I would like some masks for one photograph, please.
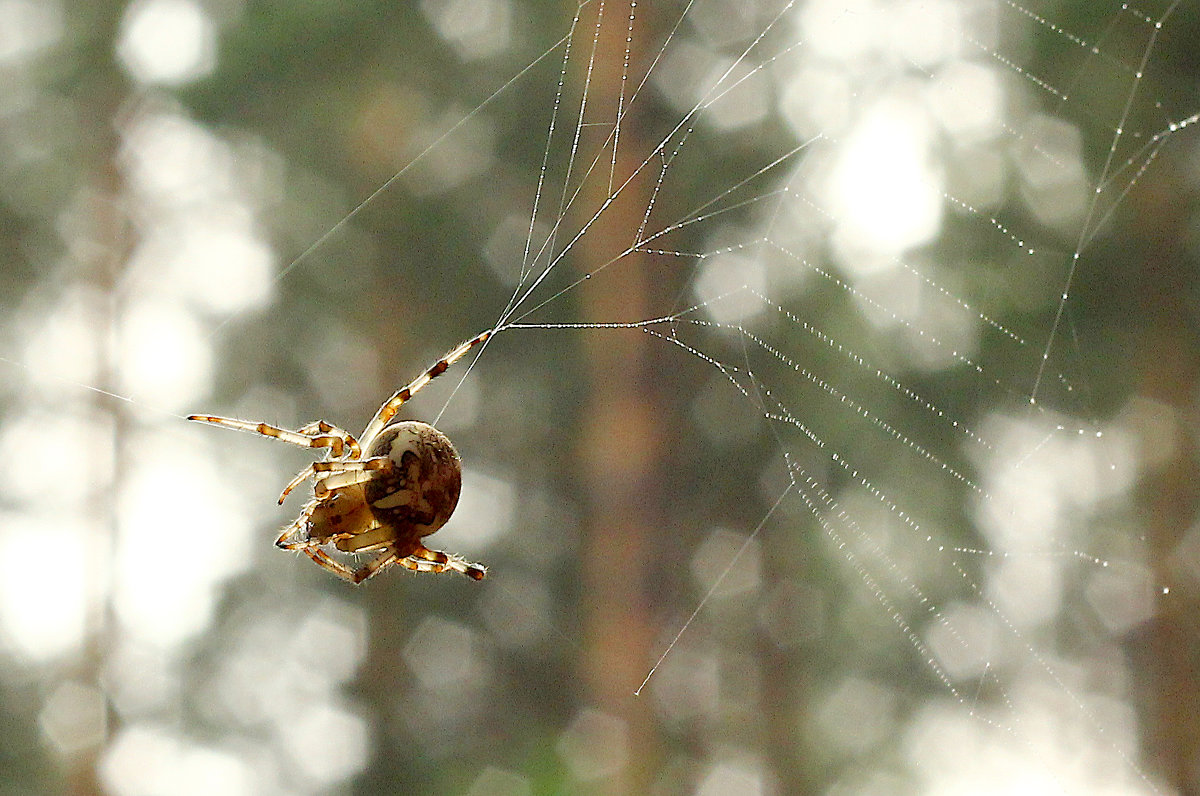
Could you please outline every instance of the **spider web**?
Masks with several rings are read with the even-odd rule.
[[[689,4],[638,71],[625,50],[615,111],[590,88],[594,59],[617,59],[600,44],[606,21],[595,21],[594,35],[576,19],[565,61],[588,59],[582,91],[556,93],[544,163],[566,163],[560,196],[543,165],[517,289],[495,326],[499,331],[537,329],[637,329],[710,367],[711,390],[731,389],[745,406],[726,401],[707,420],[714,436],[725,435],[739,411],[756,413],[777,459],[760,477],[764,511],[757,523],[713,532],[692,561],[697,580],[708,588],[657,641],[662,650],[634,692],[640,696],[655,676],[663,713],[681,713],[698,675],[747,642],[737,609],[707,621],[712,601],[755,592],[763,569],[788,572],[803,566],[763,537],[821,533],[826,554],[839,558],[907,654],[886,645],[885,659],[910,657],[942,691],[905,728],[906,753],[927,790],[977,790],[1002,775],[1001,789],[1161,791],[1141,761],[1132,725],[1117,720],[1119,696],[1088,688],[1055,635],[1084,614],[1121,633],[1150,618],[1152,592],[1169,593],[1137,552],[1089,530],[1099,503],[1130,489],[1137,470],[1129,450],[1129,420],[1104,420],[1070,312],[1081,267],[1161,152],[1196,115],[1172,116],[1147,95],[1147,67],[1177,3],[1147,13],[1124,5],[1106,11],[1107,25],[1087,34],[1074,34],[1027,5],[998,7],[938,7],[917,27],[947,49],[917,52],[913,42],[842,32],[854,52],[833,52],[821,42],[844,27],[877,24],[915,10],[780,5],[703,67],[676,65],[704,27]],[[780,94],[796,140],[726,184],[716,183],[695,209],[662,212],[661,199],[694,178],[688,156],[725,132],[759,128],[741,118],[719,119],[723,105],[761,100],[755,92]],[[633,320],[535,320],[593,277],[617,279],[622,264],[638,255],[685,273],[671,308]],[[867,664],[827,693],[815,720],[852,757],[895,731],[885,714],[911,687]],[[1008,24],[1051,34],[1051,47],[1081,55],[1062,87],[1023,65],[995,32]],[[563,262],[640,180],[637,229],[577,273],[562,276]],[[1003,319],[1004,292],[963,285],[971,269],[1010,271],[1009,289],[1057,290],[1050,317]],[[648,85],[657,79],[681,112],[632,154],[625,127]],[[872,59],[854,111],[789,107],[789,79],[808,91],[803,101],[852,90],[819,70]],[[953,171],[991,148],[1012,153],[1026,208],[1007,203],[994,173],[977,183]],[[704,782],[772,782],[750,749],[712,766]],[[957,370],[983,397],[973,418],[956,409],[934,374]],[[1114,71],[1119,94],[1101,108],[1083,107],[1088,75]],[[925,502],[946,491],[958,496],[973,533]],[[1031,106],[1015,113],[990,103],[981,73]],[[932,100],[946,142],[905,126]],[[1106,141],[1089,174],[1075,124]],[[984,228],[982,249],[966,253],[951,239],[955,228]],[[1119,618],[1101,594],[1120,590],[1135,608]],[[579,112],[556,151],[560,105]],[[570,211],[594,179],[607,186],[577,214]],[[910,210],[909,229],[873,229]],[[854,321],[834,317],[827,304],[851,304]],[[911,184],[889,196],[888,172]],[[859,773],[861,787],[879,787],[878,773]],[[1081,748],[1093,772],[1076,769]],[[785,587],[780,603],[801,600]],[[543,213],[551,232],[535,234]]]
[[[598,8],[590,51],[587,27],[574,27],[569,45],[583,46],[588,64],[579,97],[556,94],[544,163],[566,163],[560,196],[543,164],[518,285],[496,329],[639,329],[703,362],[759,415],[777,452],[776,472],[763,474],[765,514],[739,531],[718,530],[702,545],[692,568],[708,590],[658,644],[663,650],[635,691],[639,696],[661,668],[670,680],[658,685],[664,713],[695,685],[694,667],[713,666],[745,617],[708,623],[702,615],[731,579],[760,577],[765,534],[789,535],[806,526],[824,535],[827,555],[838,556],[943,694],[907,727],[907,752],[929,789],[975,790],[1019,760],[1005,787],[1093,790],[1113,786],[1156,793],[1161,788],[1140,762],[1131,727],[1112,720],[1114,695],[1088,690],[1042,631],[1077,610],[1127,630],[1149,616],[1153,576],[1138,556],[1113,560],[1084,524],[1045,516],[1055,503],[1088,513],[1107,495],[1130,489],[1134,472],[1124,425],[1100,419],[1082,357],[1068,313],[1081,263],[1167,142],[1197,117],[1150,113],[1144,129],[1130,130],[1160,31],[1174,6],[1149,14],[1121,5],[1105,30],[1077,36],[1029,7],[1010,3],[985,20],[934,11],[924,25],[948,48],[939,55],[905,50],[905,41],[852,41],[878,59],[856,111],[825,125],[818,114],[792,109],[797,144],[722,186],[682,216],[661,212],[659,201],[688,168],[695,137],[720,136],[722,105],[758,91],[786,93],[789,78],[837,92],[805,72],[868,57],[822,49],[820,36],[900,10],[785,6],[763,14],[752,34],[719,48],[725,57],[682,78],[670,60],[691,43],[688,5],[640,74],[625,50],[615,111],[591,87],[593,62],[617,57],[603,50],[605,8]],[[1013,150],[1031,195],[1042,171],[1050,196],[1025,196],[1035,220],[951,174],[955,152],[914,155],[946,159],[900,176],[917,184],[883,197],[890,158],[915,157],[902,149],[905,130],[905,110],[942,91],[942,132],[970,153],[978,145]],[[633,320],[537,321],[556,301],[641,254],[687,272],[671,310]],[[864,724],[885,735],[878,711],[909,689],[867,667],[836,686],[818,709],[818,722],[852,754],[874,744],[860,736]],[[955,282],[955,266],[937,260],[943,252],[960,263],[1015,270],[1014,288],[1037,272],[1060,292],[1051,317],[1021,328],[992,316],[999,296],[977,297]],[[1059,49],[1084,51],[1074,82],[1059,88],[1019,62],[993,35],[1006,15],[1056,35]],[[634,234],[555,284],[563,262],[639,181],[646,183],[633,205],[643,213]],[[649,81],[682,82],[666,132],[645,136],[650,148],[622,152],[622,133]],[[945,66],[958,59],[1000,81],[1039,110],[1010,115]],[[984,415],[973,420],[953,410],[929,372],[963,372],[983,395]],[[1122,92],[1106,109],[1075,108],[1083,77],[1098,68],[1116,71]],[[978,528],[965,537],[949,518],[917,510],[929,493],[957,493]],[[1073,125],[1097,126],[1108,139],[1102,162],[1087,176]],[[956,225],[987,227],[985,251],[965,255],[936,241]],[[795,295],[807,293],[853,305],[863,329],[849,329]],[[741,762],[714,765],[704,783],[731,777],[770,783],[749,749]],[[1074,492],[1075,471],[1044,491],[1032,485],[1077,456],[1091,479],[1090,498]],[[910,218],[911,229],[882,230],[874,242],[872,226],[932,198],[935,220]],[[1139,608],[1117,620],[1098,595],[1115,583]],[[578,116],[555,152],[559,107],[577,100]],[[570,212],[592,179],[607,185],[580,215]],[[1097,777],[1074,770],[1083,732]],[[969,753],[971,772],[943,763],[957,748]],[[711,423],[720,435],[730,421],[727,403]],[[1069,607],[1066,580],[1088,596]],[[1042,201],[1063,204],[1048,214],[1031,207]],[[899,346],[880,345],[879,334],[900,336]],[[1124,52],[1116,42],[1128,36],[1141,43]],[[845,441],[846,432],[868,437],[865,446]],[[543,212],[551,232],[535,234]],[[964,130],[974,114],[983,129]]]
[[[1196,543],[1160,541],[1161,522],[1139,516],[1135,485],[1172,461],[1173,394],[1132,383],[1155,363],[1122,347],[1113,335],[1165,340],[1187,308],[1153,302],[1134,271],[1187,255],[1165,206],[1189,196],[1182,171],[1199,104],[1173,70],[1195,10],[1177,0],[1142,4],[780,2],[639,4],[592,1],[511,62],[505,82],[478,80],[505,25],[467,25],[462,3],[422,3],[423,22],[447,45],[437,82],[469,81],[468,104],[428,110],[402,147],[391,146],[414,105],[402,91],[369,96],[355,139],[370,186],[353,209],[311,169],[290,175],[275,245],[301,253],[273,273],[251,234],[223,238],[237,268],[217,277],[169,254],[174,226],[136,251],[122,292],[132,296],[171,270],[207,305],[194,323],[203,342],[223,342],[221,367],[186,333],[161,340],[172,361],[189,360],[188,390],[154,393],[172,374],[137,375],[138,356],[118,351],[115,380],[85,366],[33,379],[42,392],[63,381],[119,402],[122,423],[179,423],[213,374],[251,363],[220,390],[237,401],[219,412],[279,422],[318,407],[334,422],[363,415],[422,364],[486,327],[496,336],[417,400],[464,452],[468,475],[458,517],[430,542],[491,566],[480,598],[466,606],[455,582],[405,578],[349,599],[281,555],[264,562],[275,595],[254,594],[239,578],[280,520],[263,499],[296,468],[271,445],[187,437],[194,459],[161,460],[162,476],[123,474],[110,592],[80,596],[109,606],[124,636],[107,655],[186,681],[180,666],[146,662],[201,638],[212,674],[193,689],[212,698],[201,721],[299,768],[262,775],[260,761],[162,724],[178,704],[113,677],[102,691],[128,719],[100,759],[106,786],[119,793],[167,787],[133,773],[140,754],[182,760],[199,750],[252,783],[319,789],[352,776],[442,784],[418,760],[454,760],[471,792],[537,791],[539,779],[624,792],[766,793],[839,788],[855,792],[1169,792],[1194,785],[1194,768],[1165,740],[1171,712],[1145,696],[1172,655],[1146,652],[1151,629],[1186,606]],[[279,187],[275,156],[254,141],[219,142],[154,106],[140,109],[126,168],[143,204],[165,204],[183,216],[216,205],[212,228],[255,229],[238,211],[237,178],[212,196],[180,202],[176,185],[148,167],[166,134],[236,173],[263,195]],[[442,228],[403,233],[404,284],[377,283],[375,231],[397,227],[420,202],[436,205],[475,246],[447,251]],[[153,497],[186,479],[209,508],[190,525],[214,544],[150,537]],[[388,682],[362,683],[362,711],[345,708],[339,684],[399,659],[416,685],[396,707]],[[485,731],[536,718],[554,761],[519,750],[490,752]],[[255,675],[263,665],[291,672],[313,655],[334,661],[327,681],[298,696]],[[270,351],[296,345],[315,397],[269,386]],[[553,669],[570,659],[585,695],[554,683],[531,695],[496,671]],[[143,302],[114,320],[120,340],[153,338],[171,310]],[[20,367],[36,377],[38,351],[59,351],[40,299],[22,309],[36,334]],[[137,549],[204,562],[207,581],[151,570]],[[340,757],[284,753],[309,732],[347,738]],[[105,314],[86,290],[53,300],[69,319]],[[510,165],[494,146],[514,117],[530,135]],[[48,422],[43,410],[5,423],[12,449]],[[407,745],[413,757],[370,764],[369,748]],[[121,430],[179,448],[181,431]],[[459,293],[474,297],[462,317],[438,311]],[[502,3],[476,3],[479,19],[505,19]],[[229,620],[215,619],[218,599],[237,606]],[[7,648],[23,650],[10,615]],[[80,420],[51,439],[88,433]],[[403,603],[402,627],[380,626]],[[364,712],[386,727],[370,740]],[[37,489],[15,475],[16,499]],[[403,343],[401,357],[372,339]]]

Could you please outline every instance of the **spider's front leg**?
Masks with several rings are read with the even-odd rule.
[[[274,438],[287,443],[310,448],[329,448],[334,457],[339,458],[346,456],[350,459],[359,459],[362,451],[357,440],[348,432],[323,420],[314,421],[294,431],[263,423],[208,415],[193,414],[188,416],[188,420],[213,424]]]
[[[411,397],[477,346],[487,341],[494,334],[493,330],[488,330],[462,343],[407,385],[395,393],[377,410],[376,414],[368,424],[361,437],[368,447],[378,434],[385,428],[400,409]]]

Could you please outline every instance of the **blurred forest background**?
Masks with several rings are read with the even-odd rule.
[[[0,794],[427,793],[435,794],[1200,793],[1200,532],[1196,529],[1200,141],[1185,120],[1200,109],[1200,3],[1151,2],[1136,10],[1114,2],[652,2],[631,4],[477,0],[274,2],[259,0],[0,0],[0,441],[5,452],[0,514]],[[465,459],[464,498],[452,523],[427,542],[490,567],[486,581],[390,571],[355,589],[270,543],[302,501],[275,506],[277,492],[312,454],[265,439],[185,423],[192,411],[298,426],[320,417],[356,432],[384,398],[457,343],[498,323],[510,297],[552,260],[524,250],[539,195],[532,250],[567,251],[522,310],[565,291],[524,323],[622,323],[678,316],[648,329],[510,328],[419,395],[404,415],[439,423]],[[626,251],[652,206],[648,234],[685,220],[716,196],[721,216],[679,226],[636,252]],[[925,347],[928,336],[959,342],[987,373]],[[842,351],[855,351],[899,380],[898,390]],[[927,151],[907,177],[895,168],[914,150]],[[959,425],[994,442],[977,450]]]

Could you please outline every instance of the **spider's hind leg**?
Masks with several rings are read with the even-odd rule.
[[[486,576],[487,568],[480,564],[469,562],[459,557],[418,545],[416,549],[405,558],[398,560],[399,564],[415,571],[424,572],[434,572],[455,571],[477,580],[481,580]]]

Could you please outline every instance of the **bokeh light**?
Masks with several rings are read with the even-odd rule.
[[[208,74],[214,66],[215,33],[212,22],[201,5],[190,0],[139,0],[128,6],[117,51],[126,68],[135,79],[147,83],[178,84],[189,82]]]
[[[1161,793],[1194,790],[1199,732],[1187,659],[1200,577],[1200,528],[1194,506],[1196,181],[1188,166],[1197,113],[1189,4],[998,4],[974,0],[743,0],[534,8],[503,0],[424,0],[416,4],[0,1],[0,234],[4,239],[0,371],[0,702],[6,716],[0,793],[233,794],[380,792],[511,794]],[[513,321],[402,411],[446,430],[464,458],[463,492],[454,517],[427,544],[489,566],[484,582],[393,569],[356,588],[271,543],[314,494],[306,484],[279,507],[278,490],[315,452],[185,421],[195,411],[298,427],[319,418],[357,432],[383,399],[458,341]]]

